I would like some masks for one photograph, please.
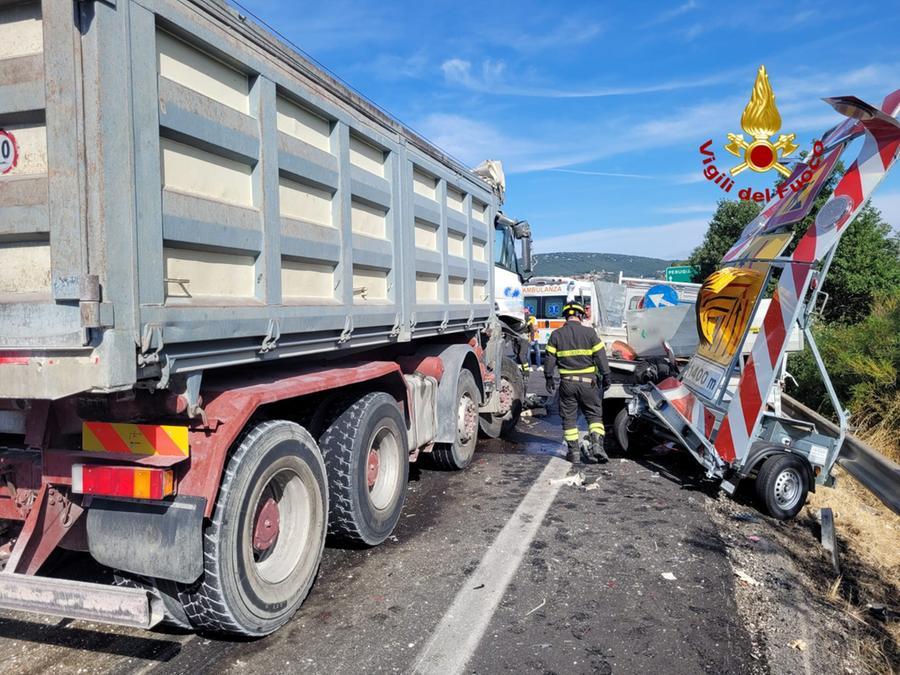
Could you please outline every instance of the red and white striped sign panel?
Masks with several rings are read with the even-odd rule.
[[[714,430],[715,416],[706,408],[698,397],[694,395],[692,391],[677,378],[669,377],[655,386],[681,415],[703,438],[710,438]]]
[[[815,222],[803,236],[781,274],[777,288],[743,374],[715,439],[715,449],[724,460],[731,463],[740,463],[746,455],[782,358],[788,333],[799,317],[816,262],[821,261],[839,241],[847,226],[859,212],[900,154],[900,123],[895,119],[900,110],[900,89],[885,98],[880,109],[852,97],[825,99],[837,110],[850,118],[827,133],[822,142],[827,152],[843,152],[849,142],[862,135],[864,139],[860,153],[838,184],[831,197],[818,213]],[[765,228],[765,212],[772,212],[776,205],[767,205],[761,222],[755,226]],[[740,252],[736,251],[736,255],[727,262],[739,260]]]

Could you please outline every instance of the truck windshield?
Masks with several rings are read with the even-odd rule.
[[[522,276],[515,248],[515,241],[512,233],[508,227],[497,227],[494,242],[494,260],[495,264],[503,269],[517,274],[521,280]]]

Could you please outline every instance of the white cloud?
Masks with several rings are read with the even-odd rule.
[[[479,66],[468,60],[459,58],[452,58],[443,62],[441,67],[446,84],[461,86],[480,93],[511,96],[546,98],[595,98],[665,92],[713,85],[727,81],[734,76],[733,72],[721,73],[690,79],[677,78],[660,82],[628,86],[590,86],[581,88],[565,89],[527,84],[509,84],[507,76],[507,64],[501,60],[484,59]]]
[[[555,25],[538,33],[514,32],[493,27],[490,35],[493,42],[521,52],[532,52],[564,46],[568,47],[591,42],[603,32],[603,27],[601,23],[578,16],[569,16],[564,18]]]
[[[671,9],[662,12],[644,25],[647,27],[666,23],[695,9],[699,8],[700,5],[694,0],[688,0],[688,1]]]
[[[673,109],[664,115],[639,119],[632,117],[613,118],[606,116],[569,122],[558,120],[536,120],[531,127],[519,132],[515,137],[482,120],[447,114],[431,114],[416,125],[428,137],[470,166],[489,156],[503,159],[507,174],[556,169],[588,172],[592,169],[572,168],[602,159],[645,150],[684,147],[687,138],[691,142],[713,138],[719,151],[727,132],[740,132],[740,114],[749,99],[749,89],[746,96],[736,95]],[[778,102],[783,121],[782,133],[821,133],[841,119],[829,106],[813,96]],[[503,62],[486,62],[479,77],[473,76],[469,62],[456,60],[452,67],[459,78],[472,77],[475,83],[497,82],[502,91],[505,68]],[[837,83],[870,81],[884,72],[883,66],[873,64],[833,75]],[[695,174],[660,175],[659,178],[681,184],[702,182],[700,171]],[[787,80],[792,85],[800,80]],[[633,177],[645,174],[628,174]]]
[[[390,82],[405,79],[419,79],[425,77],[432,65],[425,52],[421,51],[404,56],[384,53],[367,62],[359,64],[356,69],[372,73],[381,80]]]
[[[677,221],[661,225],[605,228],[558,236],[542,237],[538,231],[536,238],[536,250],[540,252],[577,251],[615,253],[667,258],[672,258],[674,251],[685,252],[700,243],[708,227],[708,219],[698,218]]]

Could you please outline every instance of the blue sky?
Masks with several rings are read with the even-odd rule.
[[[820,97],[853,94],[878,105],[888,92],[900,87],[900,10],[893,2],[765,2],[736,4],[695,0],[674,3],[545,1],[491,2],[405,2],[242,0],[242,4],[356,89],[471,167],[486,158],[503,160],[508,178],[507,214],[532,222],[538,252],[573,250],[639,254],[671,258],[684,257],[701,239],[721,192],[702,178],[698,146],[712,137],[719,167],[728,168],[739,162],[723,150],[727,132],[741,133],[740,119],[760,63],[766,66],[782,117],[782,133],[796,132],[801,149],[840,118]],[[889,223],[900,229],[900,168],[881,185],[874,200]],[[773,185],[775,173],[739,175],[736,187]]]

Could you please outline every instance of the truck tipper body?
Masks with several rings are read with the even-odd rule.
[[[503,327],[495,316],[493,251],[495,236],[513,240],[511,220],[500,213],[501,192],[227,5],[209,0],[34,1],[0,6],[0,66],[6,74],[0,103],[0,483],[0,516],[7,524],[0,581],[0,606],[140,626],[164,620],[183,627],[253,635],[270,633],[289,619],[313,584],[326,535],[367,546],[389,537],[403,505],[409,463],[426,454],[441,468],[461,469],[471,461],[481,416],[509,422],[516,403],[503,379]],[[44,564],[56,548],[85,551],[115,572],[116,587],[55,579]]]

